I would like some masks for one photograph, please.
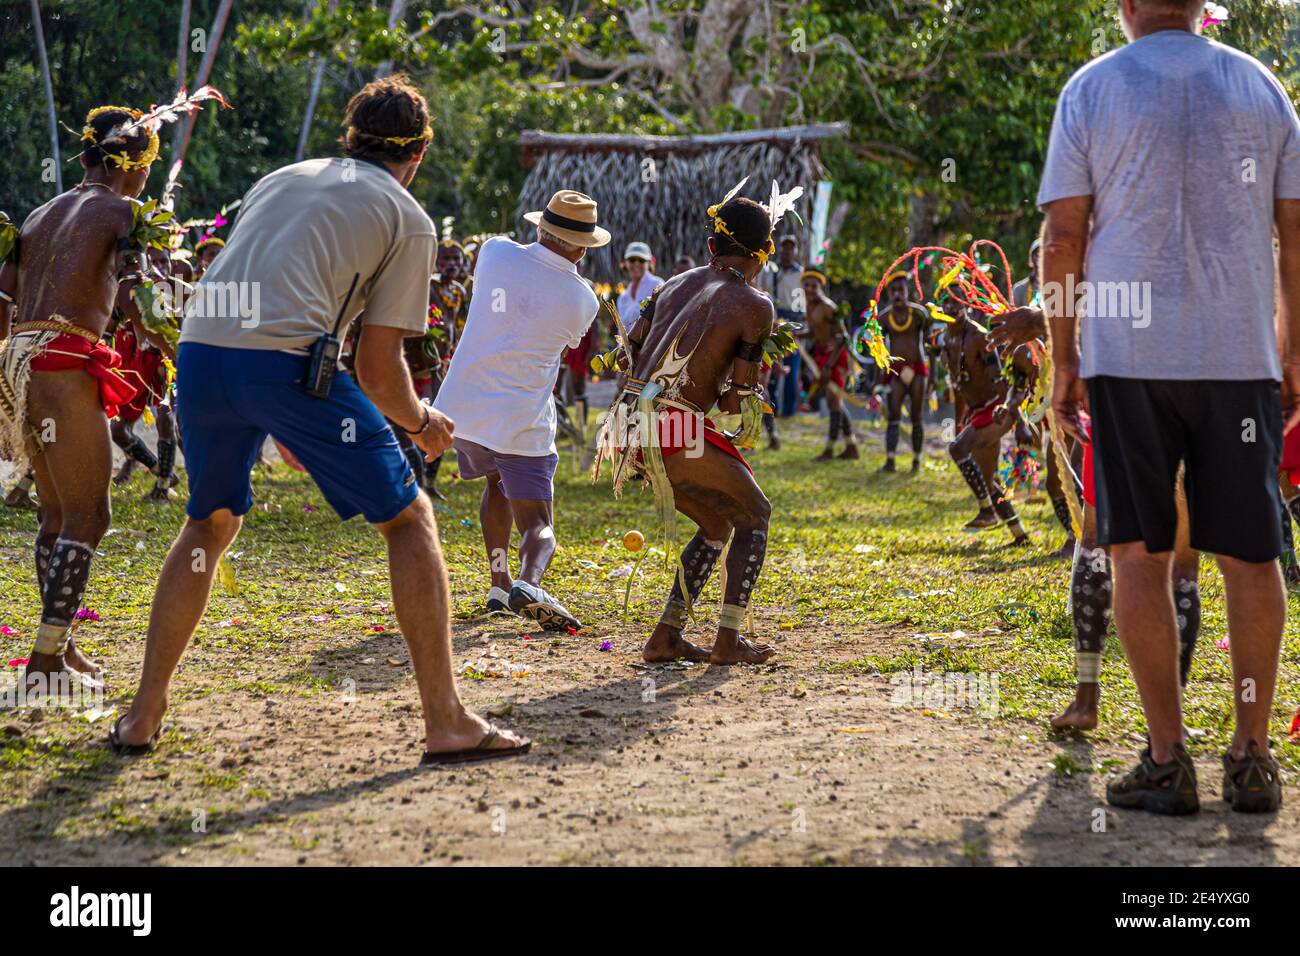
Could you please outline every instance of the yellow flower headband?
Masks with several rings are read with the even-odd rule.
[[[398,137],[394,136],[382,137],[367,133],[358,129],[354,126],[349,128],[349,132],[367,136],[400,146],[405,146],[417,141],[430,141],[433,135],[433,131],[431,127],[426,125],[422,133],[416,136],[404,137]]]
[[[140,110],[117,106],[102,106],[93,109],[86,115],[86,124],[83,128],[81,138],[85,142],[98,147],[107,159],[112,160],[120,169],[127,171],[150,166],[158,157],[160,144],[159,137],[155,131],[150,131],[148,145],[139,159],[132,159],[124,152],[119,154],[110,152],[97,142],[94,128],[90,125],[95,118],[107,112],[123,112],[138,120],[143,114]]]
[[[715,233],[720,233],[729,237],[765,266],[770,256],[775,255],[776,249],[771,233],[785,213],[793,209],[795,202],[804,192],[803,187],[799,186],[788,192],[783,194],[775,180],[772,184],[771,198],[768,204],[762,207],[768,214],[770,230],[769,235],[762,249],[751,250],[737,239],[720,215],[721,208],[733,199],[745,185],[749,177],[747,176],[728,192],[722,201],[711,206],[705,211],[712,220]]]
[[[759,250],[751,250],[744,246],[732,232],[719,214],[719,210],[731,197],[707,208],[706,213],[712,220],[715,234],[722,234],[729,237],[753,256],[758,259],[761,265],[766,265],[768,258],[776,252],[775,245],[770,235],[764,248]]]

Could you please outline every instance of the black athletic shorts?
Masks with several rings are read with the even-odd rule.
[[[1275,381],[1151,380],[1098,376],[1087,381],[1091,412],[1099,543],[1108,545],[1143,541],[1151,554],[1173,550],[1176,530],[1175,482],[1180,461],[1186,462],[1185,483],[1189,509],[1191,546],[1200,551],[1260,563],[1277,559],[1282,549],[1281,498],[1277,479],[1283,443],[1280,386]]]

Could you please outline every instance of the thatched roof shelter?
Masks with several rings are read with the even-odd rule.
[[[524,165],[532,167],[520,195],[516,217],[520,236],[531,236],[532,228],[521,218],[525,211],[543,209],[555,190],[567,188],[586,192],[598,201],[600,223],[615,236],[609,246],[589,252],[582,271],[592,279],[615,282],[619,279],[618,263],[628,242],[648,241],[657,259],[659,274],[667,276],[679,255],[690,255],[702,264],[707,256],[705,240],[709,231],[704,209],[722,198],[744,175],[751,177],[742,194],[766,204],[774,179],[786,190],[802,184],[806,191],[796,208],[805,225],[788,215],[777,230],[797,234],[805,251],[816,182],[825,175],[818,153],[822,142],[848,135],[846,122],[693,136],[586,135],[525,131],[521,137]]]

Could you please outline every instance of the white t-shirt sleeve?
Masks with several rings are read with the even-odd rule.
[[[1079,102],[1079,82],[1072,81],[1067,84],[1058,101],[1037,201],[1040,208],[1059,199],[1081,196],[1093,195],[1094,189],[1088,152],[1088,132],[1083,108]]]
[[[582,282],[581,298],[577,304],[578,313],[588,316],[586,320],[576,332],[570,336],[569,348],[575,348],[579,346],[599,311],[599,302],[595,294],[586,283]]]
[[[422,333],[426,327],[429,304],[429,278],[436,249],[434,238],[431,234],[417,234],[398,240],[392,252],[374,279],[365,304],[364,324],[399,328],[414,334]]]

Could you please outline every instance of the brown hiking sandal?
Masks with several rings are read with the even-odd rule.
[[[1197,813],[1199,809],[1195,769],[1191,759],[1182,745],[1174,746],[1172,761],[1159,765],[1152,760],[1149,745],[1142,753],[1139,763],[1122,778],[1107,785],[1107,800],[1113,806],[1168,815],[1184,815]]]
[[[1246,755],[1240,759],[1233,758],[1230,750],[1223,755],[1224,774],[1222,790],[1222,797],[1236,812],[1255,813],[1275,812],[1279,809],[1282,799],[1279,764],[1269,751],[1261,753],[1259,746],[1254,740],[1248,746]]]

